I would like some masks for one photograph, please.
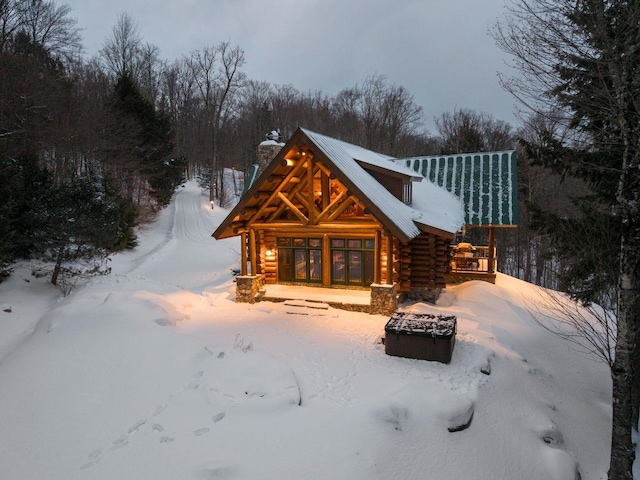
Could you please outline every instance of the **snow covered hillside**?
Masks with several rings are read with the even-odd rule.
[[[26,265],[0,286],[0,478],[10,480],[61,479],[319,479],[344,480],[399,479],[576,479],[576,468],[584,480],[604,479],[608,467],[611,412],[610,381],[607,367],[570,349],[533,322],[526,306],[536,294],[533,286],[500,274],[496,286],[474,281],[446,291],[437,306],[419,303],[402,305],[407,310],[458,316],[458,331],[452,363],[446,364],[386,356],[381,340],[388,317],[335,310],[310,310],[271,303],[235,304],[232,268],[239,267],[239,240],[214,241],[210,236],[227,211],[211,208],[193,181],[187,183],[154,225],[142,233],[138,249],[113,257],[111,275],[95,279],[65,298],[43,279],[32,278]],[[449,432],[472,417],[467,430]]]

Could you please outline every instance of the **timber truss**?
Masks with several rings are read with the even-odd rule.
[[[298,146],[291,149],[268,178],[264,180],[259,189],[236,216],[231,226],[235,234],[240,233],[249,228],[303,227],[324,226],[347,223],[354,227],[381,228],[380,224],[361,201],[332,173],[322,161],[315,159],[313,153],[303,146]]]

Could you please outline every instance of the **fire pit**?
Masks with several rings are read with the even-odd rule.
[[[402,312],[395,312],[385,326],[385,353],[389,355],[410,358],[437,361],[444,363],[450,362],[454,346],[457,320],[455,316],[448,316]]]

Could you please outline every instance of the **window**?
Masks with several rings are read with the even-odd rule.
[[[412,202],[412,185],[411,181],[407,181],[409,182],[403,182],[403,202],[406,204],[411,204]]]
[[[371,239],[341,239],[337,238],[331,240],[332,279],[332,283],[349,285],[368,286],[373,283],[374,275],[374,252],[375,240]]]
[[[316,238],[285,238],[277,238],[278,252],[278,281],[287,282],[322,283],[322,239]]]

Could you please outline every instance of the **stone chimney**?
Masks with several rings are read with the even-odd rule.
[[[276,129],[268,133],[265,140],[258,145],[257,150],[258,163],[259,167],[258,175],[264,171],[271,161],[278,153],[285,144],[280,142],[281,138],[280,130]]]

